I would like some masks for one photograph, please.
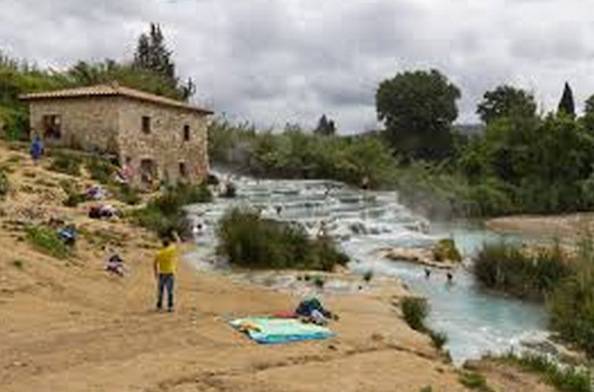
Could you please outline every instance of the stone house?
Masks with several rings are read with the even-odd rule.
[[[202,180],[208,174],[207,133],[207,120],[212,111],[190,105],[183,102],[124,87],[115,84],[101,85],[22,95],[20,99],[29,104],[31,135],[40,135],[48,146],[61,146],[90,152],[105,153],[116,156],[120,164],[128,163],[133,169],[135,186],[162,180],[173,182],[184,180],[192,183]]]

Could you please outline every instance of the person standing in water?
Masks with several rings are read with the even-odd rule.
[[[432,270],[431,272],[431,269],[427,268],[424,269],[425,275],[425,276],[427,279],[430,278]]]
[[[451,272],[447,272],[446,277],[447,275],[447,282],[448,284],[452,284],[453,282],[453,274]]]
[[[174,312],[174,287],[178,258],[178,253],[176,244],[172,243],[169,238],[165,238],[162,242],[163,247],[156,254],[153,265],[155,277],[157,281],[157,302],[156,307],[157,311],[161,311],[163,307],[163,299],[165,290],[167,291],[168,307],[168,312]],[[177,243],[180,239],[175,232],[171,235]]]
[[[43,143],[39,135],[37,134],[36,134],[31,144],[30,149],[30,154],[34,164],[37,164],[38,160],[40,159],[44,152],[44,148]]]

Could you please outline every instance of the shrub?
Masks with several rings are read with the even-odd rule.
[[[42,226],[30,226],[26,228],[26,238],[36,249],[53,257],[63,259],[70,256],[70,250],[61,240],[55,230]]]
[[[73,181],[65,180],[61,180],[60,185],[64,191],[67,195],[67,198],[63,201],[63,205],[67,207],[76,207],[80,203],[84,202],[86,200],[85,195],[79,192],[77,186]]]
[[[484,244],[475,259],[473,270],[476,277],[485,287],[505,292],[523,298],[528,297],[542,300],[565,278],[572,274],[571,262],[563,254],[559,245],[551,247],[537,249],[531,252],[522,248],[518,245],[502,242],[493,244]]]
[[[9,183],[8,178],[4,171],[0,171],[0,198],[4,197],[8,194],[9,190]]]
[[[501,358],[495,358],[496,361],[500,361],[517,366],[527,371],[538,374],[547,383],[554,386],[557,390],[565,392],[590,392],[593,390],[589,371],[585,369],[578,369],[572,366],[558,364],[541,355],[529,354],[518,356],[511,352]]]
[[[107,184],[111,182],[113,178],[114,174],[116,170],[115,166],[108,161],[104,159],[97,157],[92,157],[87,160],[86,165],[87,169],[90,174],[92,179],[99,182],[103,184]]]
[[[217,231],[219,242],[218,253],[227,257],[231,264],[251,268],[301,269],[331,271],[338,264],[345,265],[348,261],[348,257],[336,249],[335,245],[330,239],[310,240],[302,226],[269,220],[262,219],[258,213],[248,210],[232,209],[226,213],[220,222]]]
[[[441,262],[446,261],[461,262],[462,258],[457,248],[453,239],[441,239],[433,248],[433,255],[436,260]]]
[[[486,380],[484,376],[478,373],[474,372],[463,372],[459,378],[460,383],[466,387],[472,390],[476,390],[480,392],[493,392],[493,389],[488,386]]]
[[[404,297],[401,303],[401,307],[405,321],[411,328],[420,332],[426,332],[425,320],[427,316],[429,311],[429,307],[426,298],[410,297]]]
[[[129,205],[136,205],[140,203],[142,199],[138,193],[135,189],[125,184],[120,184],[119,186],[115,187],[112,191],[115,195],[117,199]]]
[[[50,170],[74,176],[80,176],[80,172],[82,161],[80,157],[70,154],[62,153],[55,153],[53,161],[49,167]]]
[[[170,236],[173,230],[182,235],[187,234],[188,229],[187,220],[183,208],[190,204],[211,202],[212,195],[205,184],[195,186],[184,184],[180,184],[176,186],[168,188],[163,194],[152,200],[144,208],[134,211],[132,215],[134,222],[144,227],[157,233],[161,238]]]
[[[443,332],[430,331],[429,334],[430,337],[434,346],[440,351],[443,347],[448,341],[448,336]]]
[[[12,263],[13,266],[18,269],[23,269],[24,267],[24,262],[21,260],[14,260]]]
[[[81,203],[85,201],[86,199],[85,195],[81,194],[72,194],[68,195],[67,199],[64,200],[63,205],[67,207],[76,207]]]
[[[551,316],[551,326],[554,331],[558,332],[561,338],[568,342],[575,344],[581,349],[585,351],[590,358],[594,358],[594,274],[590,267],[578,272],[577,274],[566,279],[554,290],[548,301],[548,306]]]

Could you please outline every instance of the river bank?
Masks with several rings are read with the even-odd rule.
[[[486,227],[494,231],[501,233],[510,233],[519,234],[532,237],[543,237],[547,239],[554,239],[554,238],[571,241],[577,239],[581,235],[585,233],[592,233],[594,229],[594,213],[573,213],[575,214],[557,215],[519,215],[490,219],[485,222]]]
[[[153,306],[155,285],[151,263],[158,241],[153,235],[122,220],[98,221],[87,218],[88,203],[69,209],[60,202],[66,197],[57,184],[64,179],[89,185],[88,177],[77,178],[47,171],[43,166],[34,167],[22,151],[13,151],[0,142],[0,163],[8,173],[12,191],[1,204],[0,247],[5,250],[0,254],[0,353],[0,381],[5,391],[59,390],[64,391],[263,391],[304,391],[333,390],[356,391],[417,391],[429,385],[436,391],[463,391],[458,371],[433,347],[429,337],[411,330],[400,316],[398,301],[410,293],[396,280],[376,281],[373,288],[355,293],[325,294],[324,300],[328,307],[340,314],[340,321],[330,326],[338,336],[332,340],[276,346],[257,345],[227,326],[227,321],[234,317],[271,313],[294,308],[300,297],[214,272],[198,271],[184,263],[180,269],[177,291],[178,305],[175,314],[154,313]],[[57,259],[36,251],[25,241],[17,223],[32,223],[49,217],[59,217],[84,229],[85,234],[79,238],[74,255],[67,259]],[[106,255],[98,237],[117,249],[131,271],[126,278],[110,276],[103,270]],[[536,379],[512,369],[517,379],[516,385],[533,389],[541,385]],[[496,387],[505,377],[489,375],[489,383]]]

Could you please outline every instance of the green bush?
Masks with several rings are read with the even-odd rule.
[[[482,248],[478,253],[474,261],[473,271],[478,281],[488,288],[505,292],[521,298],[531,298],[542,300],[558,286],[561,281],[573,273],[572,262],[565,257],[559,245],[537,249],[531,252],[514,244],[501,242],[493,244],[484,244]]]
[[[57,172],[74,176],[80,176],[82,161],[80,157],[70,154],[62,153],[54,153],[54,157],[49,169]]]
[[[142,200],[139,194],[134,188],[129,186],[125,184],[121,184],[111,190],[115,195],[117,199],[129,205],[135,205],[139,204]]]
[[[68,195],[67,199],[64,200],[63,205],[67,207],[76,207],[81,203],[85,201],[86,199],[85,195],[81,194],[72,194]]]
[[[113,179],[114,174],[116,171],[116,167],[106,160],[98,157],[92,157],[87,160],[86,165],[87,169],[90,174],[92,179],[100,183],[105,184],[109,184]]]
[[[547,383],[553,386],[558,390],[564,392],[593,392],[590,372],[585,369],[578,369],[572,366],[564,365],[562,366],[552,361],[541,355],[529,354],[518,356],[513,353],[508,354],[494,360],[499,361],[519,367],[529,372],[537,374]]]
[[[348,257],[336,249],[335,245],[330,239],[310,240],[301,226],[262,219],[258,213],[248,210],[232,209],[226,213],[220,222],[217,232],[219,240],[218,253],[227,257],[231,264],[249,268],[298,269],[332,271],[335,265],[345,265],[348,261]]]
[[[155,232],[162,238],[171,236],[173,230],[181,235],[187,235],[188,229],[186,215],[183,208],[188,205],[198,203],[206,203],[212,201],[212,195],[204,183],[198,186],[184,184],[180,184],[169,188],[162,194],[148,203],[144,208],[134,211],[132,214],[133,221],[139,225]]]
[[[448,336],[443,332],[430,331],[429,334],[430,337],[434,346],[439,350],[441,350],[445,344],[447,344],[448,340]]]
[[[67,207],[77,207],[81,203],[85,201],[86,199],[85,195],[80,192],[79,191],[76,184],[73,181],[65,180],[60,181],[60,185],[68,197],[63,201],[63,205]]]
[[[26,238],[30,244],[40,251],[56,258],[64,259],[70,256],[70,249],[61,240],[55,230],[44,226],[30,226],[26,228]]]
[[[9,181],[7,175],[3,172],[5,171],[0,171],[0,198],[4,197],[8,194],[9,190]]]
[[[548,306],[551,316],[551,326],[553,330],[557,332],[562,339],[575,345],[586,352],[590,358],[594,358],[594,273],[592,270],[592,266],[584,267],[576,274],[564,280],[553,292],[548,301]]]
[[[488,386],[486,380],[484,376],[478,373],[465,371],[460,375],[459,380],[461,384],[468,388],[472,390],[476,390],[480,392],[493,392],[493,389]]]
[[[410,297],[404,297],[401,302],[401,307],[405,321],[411,328],[420,332],[426,332],[427,328],[425,325],[425,320],[427,316],[429,311],[429,307],[426,298]]]
[[[445,261],[462,262],[462,257],[457,248],[453,239],[442,239],[432,248],[433,255],[436,260],[441,262]]]

